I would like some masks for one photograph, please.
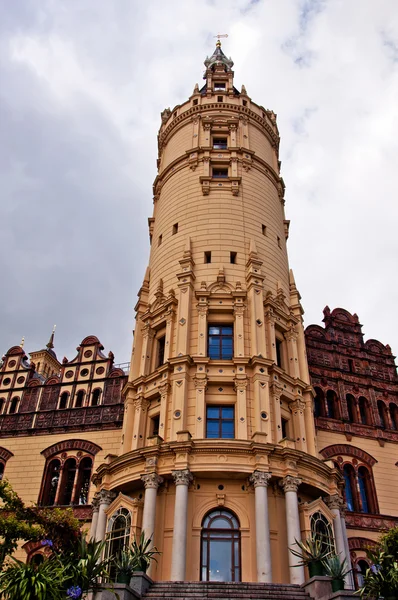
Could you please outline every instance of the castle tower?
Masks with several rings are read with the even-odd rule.
[[[284,184],[279,171],[279,136],[275,114],[252,101],[243,85],[240,93],[234,85],[233,61],[224,55],[219,41],[212,56],[205,61],[205,83],[201,90],[197,85],[187,102],[162,112],[158,141],[158,173],[154,183],[154,209],[148,225],[151,242],[150,260],[136,306],[137,320],[129,380],[125,388],[125,414],[120,455],[100,467],[95,478],[101,504],[92,531],[100,540],[106,530],[112,547],[112,516],[123,509],[131,512],[133,534],[143,529],[163,553],[150,574],[156,579],[304,582],[304,571],[287,547],[313,530],[314,515],[322,515],[333,528],[338,551],[345,552],[339,506],[341,476],[317,456],[313,415],[313,396],[306,358],[300,297],[288,265],[286,243],[289,227],[284,210]],[[225,547],[213,535],[214,527],[229,531]],[[334,498],[332,509],[320,498]],[[137,505],[143,509],[142,520],[137,515]]]

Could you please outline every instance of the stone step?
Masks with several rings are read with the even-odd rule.
[[[299,586],[287,584],[268,584],[245,582],[172,582],[163,581],[154,583],[144,596],[148,600],[249,600],[310,600],[309,595],[303,590]]]

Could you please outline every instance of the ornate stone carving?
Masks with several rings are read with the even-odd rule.
[[[98,493],[98,497],[99,505],[107,505],[109,506],[116,497],[116,493],[112,491],[108,490],[102,490]]]
[[[136,412],[143,411],[141,412],[146,412],[148,409],[150,405],[150,401],[142,397],[138,397],[133,400],[134,405]]]
[[[172,471],[172,473],[176,487],[178,485],[184,485],[189,486],[192,481],[193,481],[193,477],[191,473],[188,469],[184,469],[186,470],[180,470]]]
[[[288,492],[297,492],[299,486],[302,482],[302,480],[297,477],[291,476],[292,475],[287,475],[286,477],[279,482],[279,484],[283,489],[285,493]]]
[[[332,510],[336,510],[336,509],[340,511],[344,504],[343,500],[339,494],[335,494],[326,498],[325,501],[326,505]]]
[[[268,487],[269,481],[273,475],[269,472],[259,471],[255,470],[252,474],[249,479],[250,483],[255,487],[253,488],[260,487]]]
[[[141,480],[143,481],[145,489],[150,488],[152,488],[157,489],[163,482],[163,478],[161,477],[156,473],[148,473],[150,474],[145,474],[141,476]]]
[[[97,491],[94,495],[94,496],[91,503],[93,513],[96,512],[98,512],[100,503],[100,493],[98,492]]]

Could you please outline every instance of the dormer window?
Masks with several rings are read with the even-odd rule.
[[[214,85],[214,90],[217,91],[225,91],[226,87],[226,84],[221,82],[215,82]]]

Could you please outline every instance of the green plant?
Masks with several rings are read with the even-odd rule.
[[[388,543],[382,538],[378,546],[374,549],[367,549],[367,555],[373,564],[366,572],[363,585],[359,591],[360,598],[372,599],[381,597],[394,599],[398,598],[398,561],[396,556],[388,553]]]
[[[301,559],[297,566],[308,565],[315,562],[321,562],[326,558],[329,552],[323,541],[321,536],[317,535],[310,537],[303,541],[299,541],[295,538],[295,545],[297,545],[299,549],[297,550],[290,548],[290,552],[295,556]]]
[[[146,538],[143,531],[137,543],[136,537],[133,541],[131,547],[131,551],[134,557],[136,562],[136,566],[135,570],[146,572],[153,559],[156,561],[155,555],[159,555],[161,554],[156,547],[151,547],[152,542],[152,538]]]
[[[57,560],[45,560],[42,564],[34,565],[30,563],[27,564],[12,558],[0,575],[0,583],[1,597],[8,600],[46,600],[50,598],[53,600],[61,600],[65,598],[64,582],[62,565]]]
[[[350,571],[347,567],[347,562],[345,558],[341,562],[338,555],[332,554],[322,560],[322,562],[326,575],[330,577],[334,580],[343,580]]]
[[[130,575],[136,570],[137,566],[137,560],[130,547],[129,549],[122,550],[118,556],[113,560],[114,566],[116,567],[117,573],[121,574]]]
[[[76,548],[76,551],[60,559],[64,568],[64,573],[65,587],[78,586],[82,591],[82,596],[91,589],[96,590],[101,579],[110,577],[108,569],[111,559],[102,559],[105,546],[105,542],[96,541],[92,539],[87,541],[85,537],[82,535]]]

